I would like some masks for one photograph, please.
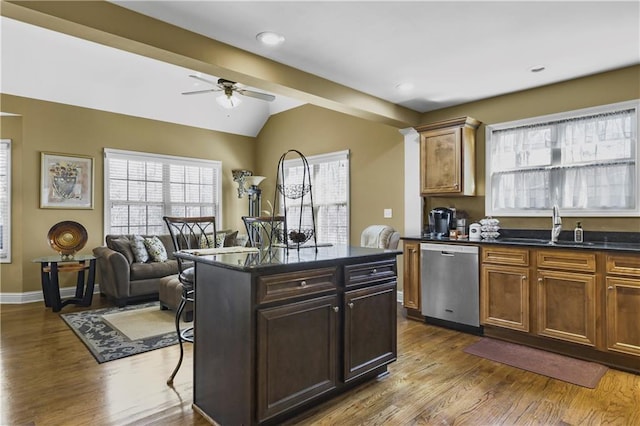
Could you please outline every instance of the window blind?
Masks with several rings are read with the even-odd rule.
[[[217,220],[221,221],[221,208],[220,204],[221,192],[221,162],[208,160],[109,149],[105,149],[105,234],[139,234],[144,235],[169,233],[162,219],[165,216],[216,216]]]
[[[311,180],[317,239],[318,243],[348,244],[349,240],[349,150],[306,157],[310,167]],[[287,184],[302,184],[304,171],[302,161],[298,158],[284,161],[284,174]],[[301,200],[287,200],[287,218],[300,218],[300,209],[307,209],[311,207],[309,194]],[[312,225],[309,214],[301,214],[306,221],[301,224],[306,227]],[[298,223],[286,225],[290,228],[298,228]],[[282,199],[280,203],[282,208]]]
[[[0,263],[7,263],[11,262],[11,140],[4,139],[0,141]]]

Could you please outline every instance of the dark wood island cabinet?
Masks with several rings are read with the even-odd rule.
[[[262,252],[199,256],[182,253],[176,255],[195,262],[196,272],[194,319],[194,408],[210,421],[225,425],[275,424],[348,389],[353,385],[385,373],[388,364],[396,359],[396,295],[397,277],[396,256],[402,252],[347,246],[293,249],[274,249]]]

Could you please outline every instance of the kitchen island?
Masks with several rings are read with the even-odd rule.
[[[396,359],[396,297],[397,275],[396,257],[401,251],[340,246],[292,249],[279,248],[260,252],[207,255],[176,253],[181,258],[193,261],[196,269],[194,319],[194,409],[211,422],[228,425],[275,424],[348,389],[360,382],[386,373],[388,364]]]

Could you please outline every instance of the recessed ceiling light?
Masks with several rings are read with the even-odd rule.
[[[545,66],[543,65],[538,65],[530,68],[529,71],[535,73],[541,72],[545,70]]]
[[[408,92],[412,90],[413,90],[414,86],[412,83],[404,82],[406,83],[401,83],[396,85],[395,88],[400,92]]]
[[[284,36],[276,33],[266,31],[268,32],[262,32],[256,35],[256,39],[265,45],[270,46],[276,46],[283,43],[285,40]]]

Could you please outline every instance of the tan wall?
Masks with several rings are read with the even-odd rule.
[[[396,128],[309,105],[301,107],[272,116],[258,136],[256,165],[260,175],[268,176],[263,185],[263,199],[273,201],[274,187],[279,157],[290,149],[297,149],[307,156],[350,149],[350,228],[350,242],[354,245],[360,245],[360,234],[365,227],[372,224],[387,224],[402,232],[404,212],[404,182],[403,137]],[[384,208],[393,208],[393,217],[389,219],[382,218]],[[267,205],[263,200],[263,209]]]
[[[477,220],[485,216],[485,129],[487,125],[549,114],[636,99],[640,99],[640,65],[524,91],[430,112],[423,115],[421,123],[429,123],[460,116],[470,116],[483,122],[477,133],[477,197],[463,198],[427,197],[426,202],[426,210],[439,206],[453,206],[467,211],[473,220]],[[640,218],[575,218],[581,221],[585,230],[620,231],[640,232]],[[512,228],[545,229],[549,227],[549,218],[500,218],[502,227]],[[573,218],[565,221],[565,229],[573,229],[574,222]]]
[[[4,293],[35,291],[40,289],[39,267],[31,262],[33,258],[54,254],[47,241],[47,232],[55,223],[65,220],[75,220],[87,228],[89,240],[82,252],[90,253],[92,248],[103,244],[103,149],[110,148],[219,160],[223,162],[223,222],[219,226],[237,229],[244,229],[240,217],[247,210],[247,199],[238,200],[231,174],[233,168],[254,168],[255,138],[228,134],[94,110],[1,94],[2,111],[16,113],[22,117],[2,117],[1,138],[12,138],[12,166],[13,170],[12,189],[12,263],[0,265],[0,291]],[[90,210],[48,209],[39,208],[40,155],[42,151],[92,156],[95,160],[94,208]],[[64,283],[67,287],[74,284],[68,275]]]

